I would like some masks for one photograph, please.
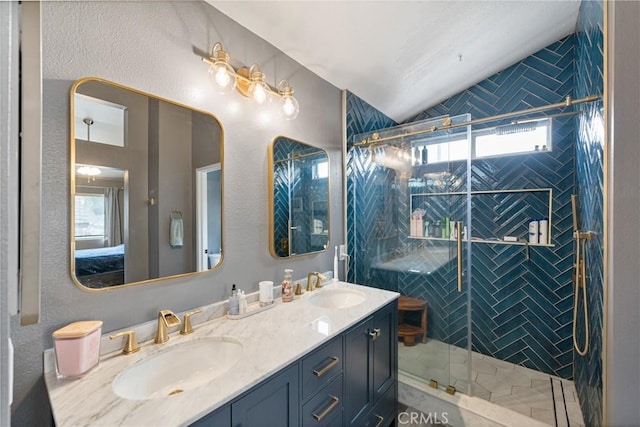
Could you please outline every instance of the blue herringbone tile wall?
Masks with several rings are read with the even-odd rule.
[[[604,131],[602,102],[586,104],[583,108],[584,113],[576,118],[576,148],[577,184],[580,201],[582,229],[596,231],[595,238],[587,243],[587,300],[589,312],[590,347],[588,353],[583,357],[574,352],[575,383],[586,425],[590,427],[602,426],[602,367],[603,289],[603,159]],[[588,1],[581,4],[577,28],[576,47],[576,81],[574,98],[603,93],[603,1]],[[585,329],[582,320],[582,299],[578,313],[578,335],[580,346],[584,343]]]
[[[285,257],[289,255],[279,243],[284,239],[288,239],[288,223],[290,212],[290,195],[292,190],[292,186],[289,168],[289,162],[283,161],[278,161],[289,158],[294,147],[295,142],[290,140],[281,139],[274,146],[273,161],[274,159],[274,235],[275,251],[278,256]]]
[[[372,163],[369,151],[353,147],[347,155],[347,246],[351,259],[348,280],[352,282],[379,286],[395,290],[398,285],[389,281],[372,282],[370,267],[372,258],[383,242],[390,246],[394,240],[397,246],[397,221],[393,221],[394,216],[393,212],[388,212],[390,206],[384,202],[390,200],[394,190],[395,171],[380,167]],[[397,125],[394,121],[351,93],[347,91],[347,107],[346,111],[347,139],[349,146],[353,143],[353,136],[358,134],[386,128]],[[358,199],[367,203],[357,203]],[[392,234],[396,237],[386,237]]]
[[[473,347],[476,351],[566,378],[573,376],[571,333],[573,289],[571,280],[572,248],[570,195],[574,192],[575,173],[574,120],[566,117],[553,120],[553,152],[473,161],[472,184],[474,190],[552,187],[553,191],[553,248],[531,248],[530,261],[526,261],[522,247],[477,244],[473,246],[472,259],[473,277],[472,308]],[[408,192],[404,183],[395,176],[395,172],[372,164],[367,151],[354,148],[349,151],[347,168],[348,180],[348,202],[347,237],[353,256],[351,280],[376,286],[397,287],[401,293],[427,300],[430,305],[428,336],[457,345],[466,346],[466,293],[454,295],[455,283],[454,266],[447,262],[429,275],[410,272],[391,272],[372,268],[372,261],[382,255],[393,256],[394,251],[406,253],[408,247],[414,252],[416,244],[407,239]],[[558,102],[572,93],[574,82],[574,37],[570,36],[549,46],[535,54],[415,117],[412,121],[447,114],[451,116],[468,113],[477,118]],[[347,139],[358,133],[382,128],[374,118],[380,115],[349,93],[347,117]],[[473,229],[491,236],[502,236],[512,224],[494,222],[499,204],[474,199],[472,207]],[[463,182],[466,178],[466,166],[453,164],[450,174]],[[395,213],[384,209],[389,204],[397,206]]]
[[[311,239],[313,223],[313,203],[327,200],[327,179],[313,179],[312,174],[311,162],[318,157],[311,156],[293,161],[289,160],[294,154],[306,154],[318,151],[314,146],[302,145],[298,142],[284,137],[279,137],[273,153],[274,161],[274,235],[275,251],[278,256],[285,257],[289,255],[280,244],[282,239],[288,239],[288,220],[291,219],[293,227],[296,227],[292,235],[291,249],[293,254],[322,250],[321,246],[315,246]]]

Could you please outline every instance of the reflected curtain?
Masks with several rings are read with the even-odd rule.
[[[108,241],[107,246],[115,246],[123,243],[122,222],[122,213],[119,195],[120,189],[116,187],[104,188],[105,205],[105,235]]]

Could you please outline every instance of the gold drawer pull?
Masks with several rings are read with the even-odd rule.
[[[320,421],[329,413],[339,404],[339,398],[335,396],[331,395],[330,396],[330,397],[333,401],[319,414],[312,413],[312,414],[316,421]]]
[[[318,377],[322,376],[339,363],[339,358],[334,356],[335,357],[330,357],[331,360],[326,366],[319,370],[313,370],[314,375]]]
[[[383,425],[384,421],[384,417],[383,417],[379,415],[375,414],[375,417],[379,420],[377,424],[376,423],[376,427],[381,427]]]

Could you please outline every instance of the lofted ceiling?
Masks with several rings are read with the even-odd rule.
[[[550,44],[574,32],[581,0],[542,1],[538,0],[504,1],[487,0],[465,1],[226,1],[207,0],[216,8],[281,50],[301,64],[340,89],[347,89],[395,120],[401,122],[498,72]]]

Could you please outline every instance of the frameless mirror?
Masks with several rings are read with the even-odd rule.
[[[223,134],[220,122],[210,114],[101,79],[88,78],[76,81],[71,91],[71,273],[76,284],[92,289],[111,289],[118,286],[145,283],[158,279],[206,271],[220,264],[222,256],[222,170]]]
[[[296,256],[325,251],[329,244],[329,161],[327,151],[283,136],[274,138],[269,147],[269,187],[270,223],[270,253],[277,258]]]

